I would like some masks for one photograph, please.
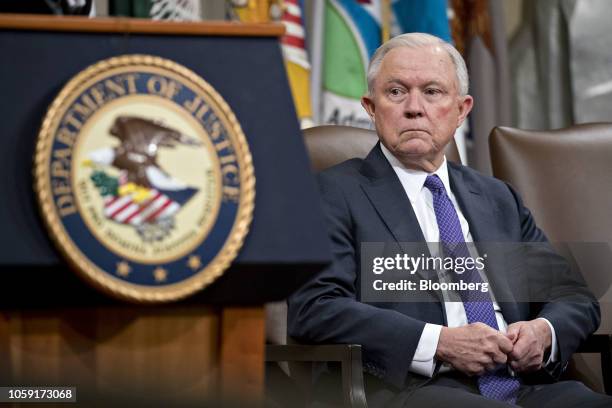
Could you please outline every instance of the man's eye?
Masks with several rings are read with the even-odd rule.
[[[442,92],[438,89],[434,88],[428,88],[425,90],[425,94],[428,95],[436,95],[441,93]]]
[[[392,88],[389,92],[391,96],[399,96],[401,94],[401,90],[398,88]]]

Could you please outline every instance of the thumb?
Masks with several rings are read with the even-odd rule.
[[[521,326],[517,324],[512,324],[508,327],[507,334],[508,338],[512,341],[515,342],[518,338]]]

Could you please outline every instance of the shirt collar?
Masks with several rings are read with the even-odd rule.
[[[436,174],[441,179],[448,194],[450,195],[450,186],[447,162],[446,158],[444,155],[442,164],[432,173],[428,173],[421,170],[415,170],[406,168],[381,142],[380,147],[384,155],[396,173],[407,194],[410,201],[414,202],[423,189],[426,178],[429,174]]]

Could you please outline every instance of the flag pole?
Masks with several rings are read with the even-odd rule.
[[[382,0],[380,4],[381,4],[381,34],[382,44],[390,39],[391,15],[391,0]]]
[[[324,20],[324,0],[315,0],[312,15],[312,26],[310,27],[312,31],[310,47],[311,71],[311,97],[313,120],[315,125],[322,125],[321,110],[321,106],[322,100],[321,96],[323,83],[322,85],[323,49],[323,39],[325,23]]]

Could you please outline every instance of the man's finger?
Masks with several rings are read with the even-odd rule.
[[[494,362],[498,364],[504,364],[507,362],[507,358],[508,359],[506,354],[500,351],[494,354],[493,357]]]
[[[513,341],[508,338],[508,337],[504,335],[500,335],[498,339],[498,346],[503,353],[507,354],[511,352],[513,350],[514,346]]]
[[[507,331],[507,335],[514,335],[517,337],[519,337],[519,333],[520,331],[521,325],[517,323],[514,323],[509,325]]]
[[[510,359],[515,361],[519,361],[525,358],[529,351],[529,349],[527,346],[527,340],[519,338],[514,344],[509,355]]]
[[[519,372],[524,371],[534,371],[540,368],[542,364],[541,355],[540,357],[536,351],[532,353],[527,353],[527,355],[520,359],[512,362],[511,365],[512,368]]]
[[[512,360],[510,364],[510,365],[515,371],[520,372],[524,371],[528,367],[531,362],[532,361],[528,358],[530,357],[524,357],[524,358],[516,360]]]

